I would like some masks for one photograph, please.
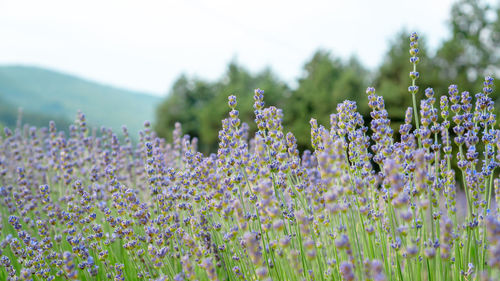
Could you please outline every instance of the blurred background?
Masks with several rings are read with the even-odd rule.
[[[366,1],[235,1],[225,0],[203,1],[134,1],[0,0],[0,126],[15,127],[20,115],[23,123],[47,127],[49,120],[55,120],[58,128],[64,130],[72,123],[78,110],[85,112],[90,128],[110,127],[118,132],[124,124],[135,137],[145,120],[150,120],[159,135],[169,140],[175,121],[182,122],[184,133],[198,137],[201,152],[216,151],[221,121],[228,113],[227,95],[237,95],[241,118],[253,128],[253,89],[264,89],[266,105],[274,105],[283,109],[285,129],[294,133],[302,150],[310,147],[309,119],[313,117],[326,126],[338,103],[348,99],[356,101],[360,112],[368,117],[368,109],[365,91],[367,86],[375,86],[378,94],[383,95],[394,127],[398,128],[411,101],[407,88],[409,84],[409,35],[413,30],[420,34],[421,62],[418,66],[420,93],[427,87],[433,87],[438,95],[446,94],[449,84],[458,84],[460,91],[481,92],[483,75],[497,75],[500,64],[500,5],[495,1],[478,0]]]

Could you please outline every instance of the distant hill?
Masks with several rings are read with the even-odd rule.
[[[104,126],[112,128],[116,131],[121,130],[121,125],[126,125],[131,133],[135,136],[142,127],[145,120],[153,121],[155,106],[161,99],[144,93],[126,90],[104,85],[86,80],[70,75],[42,68],[29,66],[0,66],[0,99],[15,107],[22,107],[24,112],[39,114],[61,118],[71,121],[75,119],[78,109],[85,113],[89,126]]]
[[[50,121],[55,121],[58,130],[68,131],[68,127],[74,122],[69,119],[60,116],[48,114],[48,113],[31,112],[23,110],[21,117],[19,114],[19,107],[13,105],[9,103],[4,100],[0,99],[0,128],[2,131],[4,126],[13,129],[17,127],[20,116],[22,125],[29,124],[30,126],[43,127],[48,127]],[[0,137],[2,134],[0,132]]]

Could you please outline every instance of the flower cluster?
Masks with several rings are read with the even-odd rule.
[[[283,128],[283,111],[273,106],[265,106],[263,89],[254,92],[255,134],[251,137],[251,126],[240,121],[236,97],[228,96],[228,117],[222,121],[217,153],[206,156],[197,150],[197,139],[183,134],[181,125],[176,123],[171,143],[158,137],[147,121],[136,145],[131,142],[127,129],[123,128],[123,138],[106,128],[90,133],[83,113],[79,113],[68,134],[58,131],[53,121],[47,128],[18,127],[14,131],[6,128],[0,143],[0,280],[323,280],[466,280],[500,279],[500,210],[494,199],[500,197],[500,181],[497,170],[500,159],[500,136],[491,94],[494,87],[492,77],[486,77],[481,93],[473,95],[451,84],[447,94],[440,96],[432,89],[426,89],[417,108],[418,35],[413,33],[410,38],[411,84],[409,88],[415,104],[407,109],[404,122],[396,133],[386,109],[383,96],[371,88],[367,88],[367,101],[371,110],[369,123],[358,111],[356,103],[348,100],[340,103],[330,117],[329,127],[311,119],[311,143],[314,150],[299,153],[294,135]],[[462,193],[465,203],[459,200]]]

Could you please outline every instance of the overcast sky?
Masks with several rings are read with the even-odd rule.
[[[250,1],[218,0],[207,1],[195,0],[164,1],[90,0],[79,1],[65,0],[0,0],[0,64],[23,64],[36,65],[66,72],[110,85],[148,92],[155,95],[165,95],[176,78],[183,72],[206,79],[217,79],[223,74],[229,61],[235,58],[237,62],[255,72],[269,65],[285,82],[293,83],[301,73],[302,66],[318,48],[330,50],[333,54],[347,59],[350,55],[356,55],[366,67],[373,68],[382,62],[390,40],[403,28],[420,31],[430,46],[434,48],[449,35],[447,26],[452,0],[330,0],[286,1],[254,0]]]

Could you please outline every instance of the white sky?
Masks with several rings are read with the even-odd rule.
[[[269,65],[286,82],[292,83],[300,76],[303,65],[319,47],[328,49],[336,56],[346,58],[356,54],[365,66],[373,68],[382,62],[390,40],[403,28],[420,31],[432,49],[437,47],[441,41],[449,36],[447,25],[452,0],[330,0],[287,1],[255,0],[250,1],[220,0],[205,1],[197,0],[162,1],[92,0],[77,1],[69,0],[0,0],[0,64],[30,64],[63,71],[103,83],[135,90],[146,91],[156,95],[165,95],[181,72],[207,79],[217,79],[223,74],[229,61],[234,58],[254,73]]]

